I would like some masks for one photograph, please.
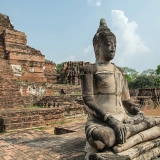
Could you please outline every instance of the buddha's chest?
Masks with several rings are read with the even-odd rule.
[[[97,91],[97,92],[104,93],[114,93],[118,91],[119,92],[123,91],[122,90],[122,77],[120,73],[112,72],[98,72],[94,74],[94,79],[95,87]]]
[[[96,73],[94,76],[94,78],[96,86],[101,87],[106,87],[104,88],[113,87],[115,88],[115,75],[112,73]]]

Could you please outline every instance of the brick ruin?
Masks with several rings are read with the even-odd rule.
[[[63,68],[61,69],[61,73],[59,77],[58,78],[58,83],[63,84],[79,85],[80,85],[80,69],[84,66],[90,64],[89,62],[85,62],[81,61],[77,62],[70,62],[72,61],[63,63]]]
[[[56,65],[54,62],[46,61],[44,55],[39,51],[27,45],[27,39],[25,33],[15,30],[13,25],[11,24],[8,16],[0,14],[0,64],[1,62],[0,71],[0,131],[7,130],[26,128],[48,125],[52,122],[55,122],[61,120],[67,116],[72,116],[76,114],[83,113],[83,107],[82,100],[77,96],[71,99],[69,94],[76,94],[82,92],[75,87],[75,92],[74,90],[74,86],[71,90],[72,85],[67,87],[62,85],[56,85],[57,81],[57,75],[55,69]],[[25,108],[31,104],[42,103],[42,101],[45,108]],[[73,74],[76,78],[79,72]],[[76,64],[78,71],[80,66]]]
[[[0,110],[3,110],[7,108],[22,108],[24,107],[24,103],[20,93],[19,91],[19,87],[14,76],[11,68],[10,65],[9,66],[6,60],[0,59]]]
[[[56,65],[54,62],[50,62],[45,60],[45,57],[40,51],[33,48],[27,45],[27,38],[25,34],[25,33],[15,30],[13,25],[11,24],[8,16],[1,14],[0,15],[0,58],[5,60],[11,67],[14,74],[14,76],[18,82],[34,82],[36,87],[37,82],[39,87],[40,85],[38,84],[42,83],[42,86],[45,83],[51,83],[53,84],[57,82],[57,76],[56,71],[55,69]],[[47,93],[48,88],[46,87],[45,89]],[[21,86],[21,90],[23,90],[22,84]],[[28,89],[31,88],[29,84]],[[41,88],[37,88],[38,91]],[[25,87],[24,90],[26,89]]]
[[[160,88],[143,88],[135,90],[130,90],[130,94],[132,99],[137,103],[140,104],[141,110],[153,109],[159,107],[160,107]]]

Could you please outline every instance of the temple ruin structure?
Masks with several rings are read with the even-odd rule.
[[[141,110],[152,109],[154,109],[160,106],[160,88],[139,88],[141,89],[131,90],[130,89],[131,98],[140,106]]]
[[[89,62],[85,62],[81,61],[73,62],[70,61],[68,62],[63,63],[63,68],[61,69],[61,73],[58,79],[58,82],[62,84],[80,85],[78,84],[80,84],[80,69],[86,65],[90,64]]]

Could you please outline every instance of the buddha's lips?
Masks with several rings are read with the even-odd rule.
[[[113,52],[108,54],[111,56],[114,56],[114,53]]]

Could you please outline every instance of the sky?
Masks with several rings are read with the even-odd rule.
[[[46,59],[53,61],[57,64],[66,61],[82,61],[94,63],[95,61],[95,56],[92,44],[92,39],[98,28],[100,19],[105,18],[108,26],[116,36],[117,40],[117,44],[116,55],[112,62],[121,67],[127,67],[135,69],[136,71],[140,73],[145,70],[150,69],[156,69],[160,62],[160,9],[159,10],[160,0],[85,0],[0,0],[0,13],[8,15],[12,24],[16,30],[24,32],[27,36],[27,45],[41,51],[41,53],[45,55]]]

